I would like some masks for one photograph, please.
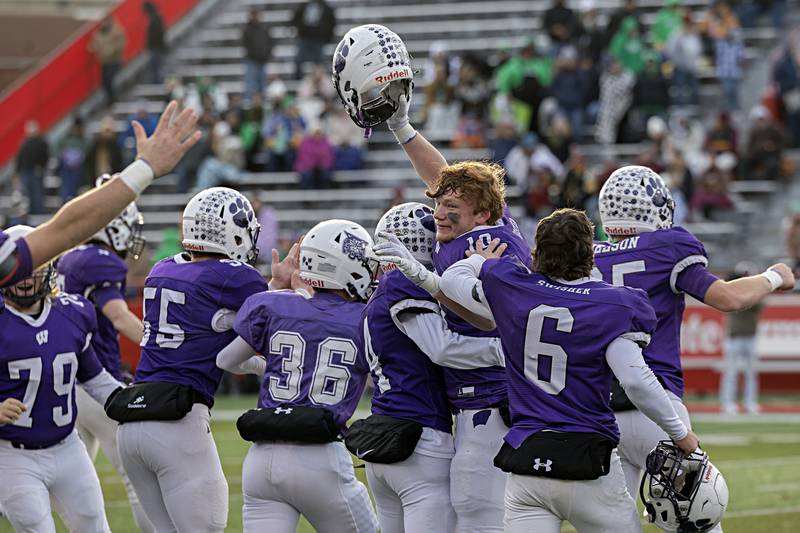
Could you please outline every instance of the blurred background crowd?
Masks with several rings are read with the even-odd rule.
[[[663,174],[677,202],[676,223],[729,220],[737,216],[729,192],[730,183],[743,180],[789,181],[795,170],[784,151],[800,145],[800,29],[784,28],[786,0],[717,1],[700,10],[684,8],[679,0],[667,0],[647,22],[635,0],[625,0],[615,11],[599,13],[595,0],[553,1],[541,13],[541,31],[532,32],[521,46],[455,53],[445,40],[431,42],[426,58],[412,62],[417,69],[413,121],[429,139],[453,148],[482,149],[506,168],[508,183],[520,189],[524,211],[523,227],[529,228],[555,208],[569,206],[587,210],[603,235],[597,212],[597,194],[607,176],[620,164],[611,148],[618,143],[641,143],[631,162],[646,165]],[[269,71],[275,45],[269,12],[253,7],[239,29],[244,90],[230,94],[211,76],[180,76],[163,66],[167,48],[163,22],[154,3],[142,3],[148,18],[146,78],[163,87],[163,101],[174,99],[198,112],[204,137],[177,169],[176,193],[186,193],[217,185],[240,185],[252,172],[297,172],[299,189],[316,190],[342,186],[332,179],[335,172],[364,169],[368,144],[363,133],[347,118],[333,90],[325,47],[336,41],[336,10],[324,0],[297,3],[291,19],[296,41],[293,72],[280,74]],[[60,177],[59,195],[64,202],[92,184],[96,175],[123,167],[134,158],[135,146],[130,120],[139,120],[150,134],[157,118],[145,101],[122,123],[106,115],[90,135],[80,115],[57,143],[49,144],[35,122],[29,122],[16,161],[18,207],[12,219],[46,212],[43,182],[49,171]],[[743,98],[741,84],[745,62],[742,30],[759,23],[771,25],[785,36],[767,58],[771,77],[756,97]],[[108,16],[94,35],[89,48],[101,62],[104,97],[109,106],[117,100],[114,81],[127,37],[116,20]],[[788,254],[800,261],[800,206],[786,220]],[[704,72],[714,77],[719,91],[712,110],[700,102],[700,79]],[[278,226],[278,211],[255,198],[266,228]],[[177,235],[169,228],[155,259],[177,248]],[[582,145],[599,146],[600,156],[589,165]],[[398,186],[392,202],[404,201],[405,191]],[[276,242],[278,232],[262,231],[264,237]],[[267,253],[275,242],[264,242]]]

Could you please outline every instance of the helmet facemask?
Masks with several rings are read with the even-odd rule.
[[[676,532],[687,533],[698,531],[707,531],[715,524],[701,524],[702,520],[691,521],[690,514],[703,477],[710,466],[707,454],[698,450],[686,456],[670,441],[661,441],[653,451],[646,457],[645,472],[640,485],[640,496],[650,521],[660,526],[677,523]],[[664,502],[670,509],[657,509],[656,505]]]
[[[52,263],[48,263],[35,271],[31,277],[24,279],[13,285],[2,289],[4,297],[18,306],[23,309],[27,309],[48,296],[55,290],[55,269]]]

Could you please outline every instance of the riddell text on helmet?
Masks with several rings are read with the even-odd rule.
[[[386,75],[381,75],[374,78],[377,83],[384,83],[392,81],[399,79],[411,78],[412,76],[410,68],[406,68],[401,70],[393,71]]]
[[[183,244],[184,249],[190,251],[203,251],[205,250],[203,246],[191,243],[187,243]]]

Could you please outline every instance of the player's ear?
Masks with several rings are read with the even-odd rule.
[[[489,210],[484,210],[480,211],[476,211],[476,221],[478,225],[484,225],[488,223],[491,215]]]

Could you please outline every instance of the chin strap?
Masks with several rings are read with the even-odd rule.
[[[368,128],[364,128],[364,139],[370,139],[373,131],[371,127],[366,127]]]

